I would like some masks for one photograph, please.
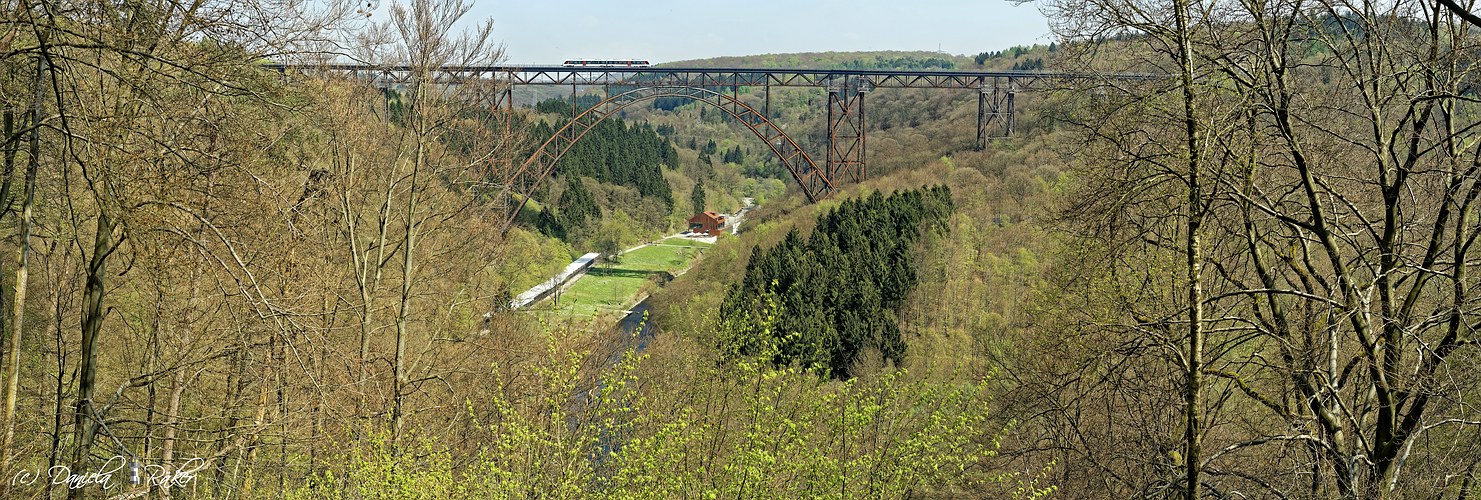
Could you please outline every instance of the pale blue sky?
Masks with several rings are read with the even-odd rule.
[[[571,58],[647,59],[655,63],[689,59],[774,53],[879,50],[939,50],[958,55],[1052,41],[1047,22],[1034,3],[1017,4],[1004,0],[762,0],[727,2],[688,0],[476,0],[467,20],[494,19],[495,37],[505,44],[510,64],[555,63]]]

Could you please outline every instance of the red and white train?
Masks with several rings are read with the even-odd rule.
[[[650,62],[646,60],[634,60],[630,59],[624,60],[608,60],[586,59],[574,59],[564,61],[562,65],[568,67],[646,67],[650,66]]]

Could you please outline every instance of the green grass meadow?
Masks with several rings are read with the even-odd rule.
[[[657,282],[657,275],[663,272],[676,273],[684,268],[710,244],[677,238],[673,238],[623,254],[620,262],[608,265],[600,261],[591,268],[586,275],[560,294],[557,309],[564,315],[580,317],[591,317],[612,313],[620,313],[635,303],[646,285]]]

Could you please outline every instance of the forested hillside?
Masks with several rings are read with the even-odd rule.
[[[536,232],[540,222],[499,232],[500,208],[520,200],[496,200],[488,181],[518,165],[548,113],[488,114],[485,87],[431,85],[430,67],[498,62],[488,31],[459,35],[450,24],[417,21],[459,18],[457,1],[390,6],[393,22],[380,26],[390,43],[357,47],[363,58],[410,65],[411,78],[392,89],[342,74],[268,70],[259,62],[308,47],[358,15],[351,9],[268,16],[247,4],[206,2],[194,15],[111,3],[90,9],[128,9],[129,16],[79,16],[76,11],[4,7],[5,172],[0,217],[6,404],[0,458],[6,497],[137,495],[207,498],[466,497],[521,495],[668,496],[692,492],[763,497],[1010,491],[1031,480],[989,468],[1001,424],[988,420],[988,388],[979,377],[954,380],[870,371],[845,384],[820,384],[816,374],[771,365],[772,351],[727,357],[682,335],[647,352],[610,357],[607,331],[501,310],[510,294],[544,278],[581,250]],[[789,207],[780,175],[755,148],[702,129],[722,122],[707,115],[695,129],[631,117],[605,126],[530,206],[568,228],[656,231],[697,204],[733,210],[742,194]],[[180,479],[172,484],[31,481],[47,470],[89,471],[121,461]],[[880,403],[838,414],[838,402],[865,399]]]
[[[679,232],[692,214],[709,209],[732,213],[740,208],[744,197],[760,202],[785,193],[785,180],[791,177],[779,164],[751,156],[737,144],[721,152],[714,139],[686,125],[682,134],[668,121],[655,125],[646,112],[631,117],[625,110],[596,124],[556,164],[556,178],[549,181],[516,220],[522,225],[581,250],[595,250],[600,241],[613,241],[620,248]],[[572,116],[571,97],[537,102],[524,129],[528,147],[518,155],[525,159]],[[574,105],[582,111],[600,102],[601,94],[589,92],[576,95]],[[672,109],[684,105],[695,108],[688,100],[663,98],[654,101],[654,109]],[[691,195],[708,184],[710,193],[703,200]],[[716,122],[720,119],[719,111],[709,110]]]
[[[952,210],[951,190],[939,187],[901,192],[884,197],[877,191],[865,199],[847,200],[821,217],[805,241],[794,227],[775,247],[753,250],[740,284],[733,286],[721,308],[726,327],[733,330],[716,348],[730,356],[751,357],[773,343],[777,352],[774,363],[780,366],[796,365],[841,379],[851,378],[854,365],[864,356],[878,356],[881,362],[901,363],[908,350],[900,331],[897,313],[916,284],[916,243],[922,233],[940,231]],[[771,324],[765,324],[766,315],[776,315]]]
[[[641,196],[655,198],[671,208],[673,201],[672,191],[662,178],[661,167],[674,168],[678,166],[677,154],[672,145],[646,124],[629,124],[620,118],[613,117],[603,121],[591,129],[565,154],[557,165],[557,174],[569,177],[583,176],[593,178],[601,182],[627,186],[636,189]],[[536,108],[537,112],[557,115],[555,123],[560,124],[571,117],[571,102],[554,100],[540,103]],[[539,120],[529,132],[530,137],[548,138],[554,135],[555,126]],[[580,99],[576,106],[590,107],[595,104],[592,99]]]
[[[1043,64],[1060,70],[1168,74],[1136,84],[1100,79],[1058,94],[1021,93],[1020,137],[996,140],[986,153],[963,152],[968,121],[965,103],[924,95],[871,94],[871,179],[862,190],[947,179],[959,207],[944,238],[929,242],[921,287],[897,316],[910,351],[901,367],[996,375],[993,419],[1021,419],[1003,442],[1023,470],[1053,469],[1054,485],[1072,497],[1193,496],[1345,497],[1468,497],[1476,485],[1478,382],[1473,322],[1476,151],[1472,138],[1478,110],[1470,100],[1476,34],[1455,15],[1402,4],[1405,15],[1322,4],[1317,13],[1246,4],[1227,18],[1203,17],[1186,29],[1139,32],[1176,8],[1063,2],[1066,41],[1049,48],[984,52],[981,63],[1003,69]],[[831,201],[817,207],[777,206],[759,212],[748,242],[718,246],[700,268],[659,296],[675,304],[657,311],[665,330],[703,332],[726,307],[724,281],[795,230],[805,235]],[[801,92],[781,99],[780,119],[816,138],[814,102]],[[884,369],[861,362],[857,374]],[[778,338],[809,328],[782,327]]]
[[[556,163],[555,179],[548,180],[539,196],[546,203],[527,206],[517,221],[544,234],[584,249],[595,249],[595,241],[603,237],[616,239],[621,246],[642,238],[671,233],[687,212],[676,212],[674,187],[666,180],[664,172],[679,167],[678,154],[672,144],[646,124],[630,124],[617,116],[598,123]],[[527,127],[526,135],[532,139],[529,149],[520,153],[519,158],[528,158],[541,142],[553,136],[556,128],[571,118],[571,100],[547,100],[534,107],[536,112],[553,117],[551,121],[537,120]],[[595,99],[581,98],[575,105],[588,107],[595,104]],[[593,191],[601,193],[600,199]]]
[[[366,21],[366,4],[38,2],[0,3],[0,352],[0,498],[815,498],[1123,498],[1471,498],[1481,462],[1481,345],[1476,295],[1481,108],[1476,102],[1478,29],[1448,7],[1413,2],[1304,4],[1058,1],[1048,6],[1059,36],[1051,46],[985,47],[974,57],[922,52],[783,54],[684,62],[696,66],[1050,70],[1153,75],[1135,78],[1079,78],[1018,95],[1017,130],[975,152],[975,92],[876,89],[869,93],[868,179],[808,204],[765,146],[743,125],[707,106],[666,99],[628,108],[590,132],[531,201],[502,196],[498,186],[571,111],[567,100],[492,114],[487,81],[447,85],[434,67],[496,65],[502,58],[492,25],[461,32],[468,5],[449,0],[386,4],[384,22]],[[636,331],[506,308],[510,295],[546,278],[593,245],[622,246],[669,232],[698,209],[733,212],[747,196],[760,202],[739,233],[704,248],[696,267],[654,283]],[[816,89],[772,89],[770,117],[812,152],[825,143],[826,94]],[[325,62],[326,46],[362,61],[407,68],[403,83],[313,69],[269,69],[263,62]],[[526,211],[506,233],[503,210],[523,202]],[[740,88],[741,99],[759,103],[759,88]]]

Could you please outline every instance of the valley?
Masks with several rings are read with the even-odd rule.
[[[1057,0],[1023,5],[1000,2],[702,5],[517,2],[112,2],[0,1],[0,469],[2,498],[1208,498],[1473,498],[1481,459],[1478,214],[1481,186],[1478,18],[1459,3],[1317,1],[1301,4]]]

